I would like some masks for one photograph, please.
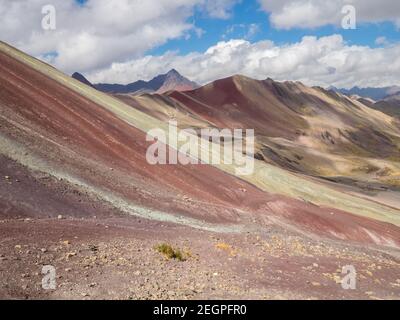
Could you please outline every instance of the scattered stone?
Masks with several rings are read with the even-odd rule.
[[[41,252],[44,253],[48,252],[47,251],[47,249],[43,248],[41,248]]]
[[[322,285],[318,282],[311,282],[312,285],[318,287]]]
[[[75,252],[68,252],[66,255],[66,257],[67,259],[73,257],[77,255],[77,253]]]
[[[98,251],[98,247],[94,245],[89,245],[89,249],[93,252],[97,252]]]
[[[15,249],[21,249],[23,247],[20,245],[15,245]]]
[[[56,217],[60,220],[64,218],[63,217],[62,215],[58,215],[58,217]]]

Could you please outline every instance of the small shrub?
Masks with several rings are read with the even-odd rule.
[[[232,247],[228,244],[221,242],[223,243],[218,243],[215,245],[217,249],[219,249],[223,250],[228,251],[232,250]]]
[[[222,242],[218,243],[215,246],[217,249],[228,252],[230,256],[236,256],[237,252],[232,246],[226,243]]]
[[[168,259],[175,259],[179,261],[185,261],[186,259],[180,249],[174,249],[171,245],[164,243],[163,244],[157,245],[155,248],[155,250],[162,254]]]

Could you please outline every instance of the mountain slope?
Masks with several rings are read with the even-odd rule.
[[[257,136],[258,157],[269,163],[300,173],[327,178],[347,177],[349,183],[354,184],[352,180],[365,184],[371,182],[370,187],[376,183],[390,184],[397,188],[400,171],[399,165],[400,157],[400,129],[395,119],[372,109],[353,99],[318,87],[310,88],[300,83],[287,82],[279,83],[271,80],[259,81],[240,76],[236,76],[215,82],[193,91],[182,93],[176,92],[170,93],[169,97],[183,105],[197,116],[221,128],[254,128]]]
[[[2,43],[0,47],[2,90],[0,104],[2,109],[1,138],[1,153],[31,170],[44,173],[67,183],[70,188],[80,190],[124,212],[151,219],[175,222],[198,228],[223,231],[253,230],[272,223],[300,231],[332,238],[395,246],[399,241],[399,219],[398,210],[322,184],[269,165],[262,161],[256,161],[254,174],[239,179],[235,177],[235,165],[223,164],[218,165],[152,166],[144,159],[148,143],[145,138],[145,133],[154,128],[166,128],[166,124],[110,96],[99,92]]]
[[[383,100],[379,101],[370,106],[373,108],[391,116],[398,117],[400,117],[400,94],[396,94],[388,97]]]
[[[146,140],[146,133],[153,128],[166,129],[168,120],[177,119],[182,127],[216,127],[217,123],[239,126],[240,122],[257,125],[257,130],[271,136],[257,136],[260,141],[272,141],[281,148],[297,136],[294,129],[281,138],[277,134],[283,132],[283,126],[246,119],[246,112],[258,118],[260,112],[268,112],[277,119],[285,120],[279,109],[296,125],[309,133],[316,128],[306,106],[318,114],[318,121],[332,108],[344,109],[342,103],[333,104],[316,88],[303,88],[300,84],[254,83],[249,79],[224,80],[235,94],[218,97],[190,92],[184,96],[190,103],[183,104],[176,93],[134,96],[105,94],[5,44],[0,42],[0,221],[1,247],[0,298],[75,299],[89,298],[98,299],[208,299],[212,298],[243,299],[328,299],[365,299],[369,298],[392,299],[399,297],[398,281],[400,237],[399,201],[386,205],[374,194],[360,194],[340,184],[331,184],[304,174],[281,168],[264,160],[256,160],[254,174],[236,177],[235,164],[167,165],[149,165],[145,155],[150,142]],[[354,265],[362,280],[361,290],[343,290],[339,283],[341,266]],[[57,267],[57,290],[44,290],[40,285],[42,265],[51,263]],[[163,243],[182,249],[187,261],[167,260],[153,248]],[[371,109],[369,116],[383,117],[375,130],[392,131],[391,118]],[[234,111],[225,119],[215,110],[226,102],[243,115],[242,120]],[[366,112],[360,103],[348,123],[356,122],[356,115]],[[225,92],[214,92],[214,86],[207,86],[211,95]],[[261,94],[267,101],[252,101]],[[269,100],[275,103],[269,112]],[[235,105],[238,96],[241,104]],[[201,110],[201,102],[207,113]]]

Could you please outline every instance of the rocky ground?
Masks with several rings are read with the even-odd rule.
[[[29,218],[0,220],[0,299],[7,299],[400,299],[400,252],[340,242],[313,240],[272,227],[263,233],[219,234],[197,230],[188,227],[145,220],[132,217],[98,218],[83,219],[61,217],[48,219],[35,219]],[[56,271],[56,290],[46,290],[42,288],[42,268],[45,264],[54,266]],[[353,265],[356,270],[356,289],[344,290],[341,285],[342,269],[346,265]],[[182,251],[185,261],[169,259],[155,249],[158,244],[166,243]]]

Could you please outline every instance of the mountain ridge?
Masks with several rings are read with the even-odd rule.
[[[382,100],[388,97],[389,96],[400,92],[400,86],[393,85],[395,86],[381,87],[369,87],[361,88],[357,86],[353,87],[349,89],[341,88],[337,88],[333,86],[331,86],[328,88],[341,93],[349,96],[356,95],[357,95],[363,98],[370,98],[376,101]]]
[[[149,81],[139,80],[125,85],[116,83],[101,83],[93,84],[80,73],[76,72],[72,75],[73,78],[102,92],[114,94],[131,94],[154,93],[164,93],[168,91],[188,91],[199,87],[199,85],[183,76],[175,69],[172,69],[164,74],[157,75]]]

